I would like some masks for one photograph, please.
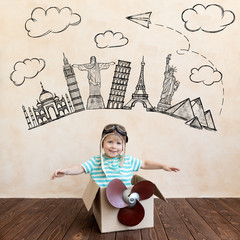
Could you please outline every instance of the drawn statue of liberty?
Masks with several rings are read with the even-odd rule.
[[[86,108],[91,110],[94,109],[101,109],[105,108],[103,99],[101,95],[100,88],[101,90],[101,78],[100,71],[104,69],[108,69],[110,66],[115,64],[114,62],[106,63],[98,63],[95,56],[91,56],[90,59],[90,63],[84,64],[73,64],[73,67],[77,67],[80,71],[85,71],[89,72],[87,77],[89,82],[89,96],[87,102],[87,106]]]
[[[176,68],[172,66],[172,68],[169,64],[169,63],[171,59],[171,54],[169,54],[166,59],[166,65],[164,74],[163,89],[161,95],[160,100],[158,104],[158,109],[163,110],[169,108],[171,105],[172,98],[174,94],[174,92],[178,89],[180,82],[176,80],[175,75],[174,77],[174,72],[176,72]]]

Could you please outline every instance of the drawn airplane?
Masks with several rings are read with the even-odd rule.
[[[150,18],[151,14],[153,13],[151,12],[147,12],[145,13],[139,14],[126,17],[126,19],[127,19],[136,23],[144,27],[149,28],[149,24],[151,23]]]

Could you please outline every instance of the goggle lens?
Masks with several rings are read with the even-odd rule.
[[[119,130],[125,134],[126,134],[126,131],[124,127],[120,125],[112,124],[108,124],[110,125],[105,126],[104,130],[109,131],[113,131],[116,130],[114,129]]]
[[[120,125],[116,124],[110,124],[106,126],[105,125],[103,132],[104,133],[106,134],[114,131],[115,129],[120,135],[121,133],[121,135],[126,137],[126,139],[128,139],[127,137],[127,133],[124,127]],[[127,143],[127,140],[126,141]]]

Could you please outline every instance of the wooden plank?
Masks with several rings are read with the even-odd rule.
[[[176,210],[181,217],[187,227],[191,233],[193,235],[194,239],[199,240],[209,239],[214,240],[221,240],[218,236],[199,215],[191,206],[185,199],[168,199],[170,203],[174,206]]]
[[[94,218],[91,211],[88,212],[84,205],[74,220],[63,239],[64,240],[74,239],[79,240],[77,239],[84,240],[88,240],[92,230],[92,226],[94,225]]]
[[[94,222],[91,234],[89,238],[91,240],[112,240],[112,239],[114,240],[116,235],[116,233],[115,232],[105,233],[101,233],[95,220],[94,218]]]
[[[0,206],[0,215],[4,214],[7,211],[14,206],[24,200],[22,199],[13,198],[9,199],[1,199]]]
[[[236,211],[240,214],[240,198],[221,198],[221,201],[225,202],[227,205]]]
[[[166,233],[169,239],[174,240],[194,240],[194,239],[189,231],[181,218],[176,211],[174,207],[171,203],[166,203],[160,200],[161,199],[156,199],[156,204],[157,210],[161,218],[163,224],[165,228]]]
[[[17,202],[23,199],[16,199],[10,198],[12,199],[4,198],[0,198],[0,214],[3,209],[3,212],[5,208],[7,203],[9,203],[11,201],[17,201]]]
[[[33,217],[34,216],[39,212],[44,210],[53,200],[51,199],[38,200],[40,199],[36,200],[34,204],[29,207],[30,208],[25,209],[25,211],[20,214],[14,219],[2,228],[0,232],[0,239],[8,240],[11,239],[17,239],[17,234],[24,230],[24,229],[29,223]]]
[[[154,228],[141,229],[141,235],[143,240],[147,239],[160,240],[168,240],[163,226],[156,208],[156,203],[154,199],[155,204],[154,211]]]
[[[37,199],[33,200],[34,199],[14,199],[14,201],[12,202],[10,200],[11,204],[7,207],[6,206],[6,211],[1,213],[0,218],[0,229],[2,228],[9,223],[14,220],[17,216],[23,212],[32,205],[38,201]],[[15,204],[12,205],[12,204],[13,203]]]
[[[7,201],[8,203],[9,199],[10,198],[0,198],[0,210],[2,205],[3,206]]]
[[[155,229],[156,228],[146,228],[144,229],[140,229],[142,238],[143,239],[159,240],[161,239],[159,238]]]
[[[218,239],[240,239],[239,222],[240,213],[236,207],[239,207],[240,199],[195,199],[169,199],[169,203],[167,204],[158,199],[155,199],[155,211],[154,218],[155,228],[101,234],[98,228],[92,213],[86,210],[81,199],[0,199],[0,208],[3,214],[0,217],[0,240],[7,240],[11,239],[18,240],[44,240],[49,239],[62,240],[66,240],[70,239],[75,240],[104,240],[112,239],[116,240],[141,239],[161,240],[174,239],[182,240],[195,239],[208,239],[213,240]]]
[[[219,213],[226,219],[236,228],[240,231],[240,215],[238,211],[237,211],[231,207],[226,203],[220,199],[205,199],[210,205],[213,209]],[[240,233],[239,234],[240,236]]]
[[[81,208],[81,200],[79,199],[65,199],[66,202],[68,207],[66,208],[62,208],[62,210],[55,220],[51,223],[41,235],[38,239],[39,240],[61,240],[64,236],[79,212]]]
[[[59,214],[62,210],[63,209],[68,207],[66,202],[65,199],[53,199],[53,202],[49,203],[45,209],[36,213],[30,220],[28,223],[28,225],[24,227],[24,228],[17,236],[18,239],[30,240],[37,239],[45,230],[48,226]]]
[[[218,235],[222,240],[237,239],[239,239],[239,231],[234,227],[223,217],[217,212],[213,209],[211,207],[204,199],[199,199],[196,198],[192,199],[187,199],[187,200],[191,205],[198,213],[207,223]]]
[[[140,240],[142,239],[140,230],[130,230],[128,231],[122,231],[116,232],[116,240]],[[143,240],[145,240],[144,238]]]

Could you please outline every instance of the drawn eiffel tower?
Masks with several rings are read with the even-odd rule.
[[[148,99],[148,94],[146,93],[146,89],[144,81],[144,67],[145,63],[144,60],[144,56],[142,59],[141,65],[141,69],[139,78],[138,82],[136,86],[135,92],[132,94],[132,98],[131,99],[124,107],[124,109],[131,110],[135,105],[138,102],[142,103],[144,107],[148,111],[154,111],[154,107],[151,104]]]

